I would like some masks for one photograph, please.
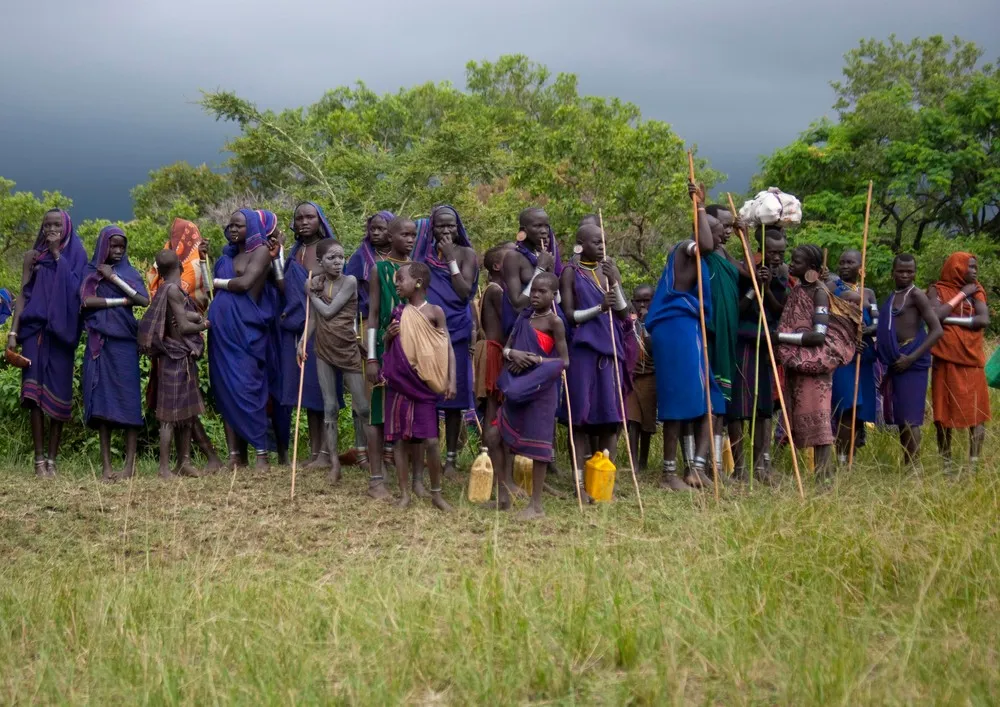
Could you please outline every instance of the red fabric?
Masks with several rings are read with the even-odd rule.
[[[539,344],[539,345],[546,354],[550,354],[554,346],[554,338],[543,332],[536,329],[534,331]]]
[[[932,349],[935,360],[940,359],[963,366],[981,367],[985,367],[984,330],[976,331],[953,325],[944,325],[942,336]],[[976,256],[966,252],[957,252],[950,255],[942,268],[941,277],[934,286],[940,301],[944,303],[956,296],[966,284],[969,261]],[[963,299],[952,311],[952,316],[965,317],[974,316],[974,305]],[[982,302],[987,302],[984,288],[977,283],[977,291],[972,298]]]
[[[974,427],[991,419],[988,387],[984,369],[980,366],[966,366],[935,358],[932,371],[932,394],[934,421],[949,429],[964,429]]]

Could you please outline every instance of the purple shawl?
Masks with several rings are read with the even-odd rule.
[[[142,275],[131,264],[128,257],[127,238],[121,228],[112,225],[104,228],[99,234],[93,257],[87,267],[87,274],[83,282],[80,295],[81,303],[88,297],[118,298],[126,295],[117,285],[104,279],[97,268],[106,263],[110,247],[110,239],[116,235],[126,240],[126,250],[121,260],[113,266],[114,272],[128,285],[144,296],[149,297]],[[131,306],[103,308],[84,309],[84,322],[88,334],[87,347],[92,357],[98,356],[107,337],[135,340],[139,328]]]
[[[536,460],[549,461],[553,459],[554,420],[559,402],[560,378],[564,368],[560,359],[549,359],[525,371],[515,374],[505,368],[497,380],[497,386],[505,396],[498,422],[503,440],[515,453]],[[508,345],[513,349],[550,357],[539,345],[535,330],[531,323],[531,310],[527,307],[517,320]]]
[[[285,264],[285,303],[281,316],[281,327],[285,330],[300,334],[304,327],[305,314],[306,282],[308,278],[308,272],[304,266],[297,261],[298,251],[303,247],[302,241],[297,237],[295,243],[292,247]],[[319,217],[321,239],[331,238],[336,240],[336,236],[328,222],[322,209],[315,202],[303,202],[296,206],[296,210],[301,206],[307,204],[314,207]]]
[[[471,339],[472,329],[471,299],[476,291],[478,280],[478,266],[468,298],[460,298],[452,285],[450,269],[447,262],[438,258],[436,244],[433,234],[433,223],[435,215],[439,212],[447,210],[455,216],[457,227],[456,245],[472,248],[471,242],[456,210],[450,205],[434,207],[429,218],[420,219],[418,223],[418,234],[412,258],[416,262],[423,262],[430,268],[431,280],[428,286],[427,298],[430,303],[440,306],[445,311],[449,335],[454,347]]]
[[[420,377],[407,358],[400,342],[400,336],[391,340],[383,356],[381,371],[387,383],[397,394],[414,401],[434,404],[439,397]],[[407,304],[398,304],[392,312],[392,320],[399,322],[404,308]]]
[[[261,246],[266,246],[266,239],[267,237],[261,212],[245,208],[238,211],[245,216],[247,233],[244,246],[245,252],[249,253]],[[223,249],[224,254],[232,258],[236,256],[240,249],[237,244],[231,243]]]
[[[20,317],[18,339],[22,344],[25,340],[42,332],[49,334],[64,346],[75,347],[79,340],[82,327],[79,293],[87,261],[83,245],[76,233],[69,214],[61,210],[63,233],[58,262],[51,256],[46,246],[43,232],[40,227],[33,249],[39,253],[28,282],[23,291],[24,308]]]
[[[358,306],[363,319],[367,319],[369,310],[369,291],[367,285],[370,275],[376,264],[376,253],[371,241],[370,232],[372,220],[377,217],[381,217],[387,224],[396,218],[395,214],[386,209],[368,217],[366,221],[366,230],[364,238],[358,248],[349,259],[344,269],[344,274],[355,276],[358,282]]]
[[[925,326],[921,324],[916,335],[912,341],[904,346],[900,346],[895,329],[892,308],[894,302],[895,292],[887,298],[880,313],[879,322],[876,337],[875,349],[878,359],[889,367],[903,355],[911,353],[921,346],[928,336]],[[925,370],[931,367],[932,357],[930,350],[911,365],[909,370]]]

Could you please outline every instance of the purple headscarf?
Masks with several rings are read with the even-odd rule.
[[[382,210],[368,217],[366,221],[366,229],[364,238],[349,260],[344,270],[344,274],[352,275],[360,281],[368,282],[370,270],[375,267],[376,257],[374,247],[371,241],[371,224],[376,217],[380,217],[388,224],[396,218],[395,214],[386,210]]]
[[[290,227],[294,234],[294,215],[301,206],[306,205],[310,205],[315,209],[318,216],[321,236],[322,239],[332,239],[337,240],[337,237],[322,209],[317,203],[310,201],[305,201],[296,205],[293,211],[293,221]],[[301,239],[297,233],[295,243],[290,251],[289,258],[286,264],[286,274],[290,264],[295,261],[298,249],[303,245]]]
[[[82,250],[82,244],[77,235],[70,216],[65,210],[59,209],[53,209],[48,212],[58,211],[62,219],[63,231],[59,248],[60,254],[68,247],[73,248],[75,243],[80,245]],[[36,261],[37,262],[51,257],[46,241],[43,228],[40,226],[33,248],[41,254]]]
[[[261,220],[265,237],[270,237],[274,232],[277,226],[278,220],[277,216],[274,212],[267,210],[256,210]]]
[[[445,211],[449,211],[455,216],[457,227],[457,235],[455,242],[458,246],[473,247],[457,211],[452,205],[440,205],[433,208],[429,217],[418,221],[418,235],[413,251],[412,259],[417,262],[428,262],[447,268],[447,264],[437,258],[437,251],[436,244],[433,234],[433,224],[435,216],[439,213]]]
[[[261,246],[266,246],[266,240],[267,238],[261,212],[254,210],[244,208],[237,211],[245,216],[247,233],[245,241],[245,252],[249,253]],[[239,251],[238,244],[230,243],[225,249],[226,254],[233,258]]]
[[[132,288],[141,292],[144,288],[143,278],[130,263],[127,248],[128,240],[123,230],[116,225],[108,225],[100,231],[95,248],[94,254],[87,267],[86,274],[81,289],[81,301],[88,297],[96,295],[98,286],[104,276],[98,271],[98,267],[106,263],[110,247],[111,237],[118,236],[124,239],[126,244],[126,250],[120,261],[113,266],[113,271]]]

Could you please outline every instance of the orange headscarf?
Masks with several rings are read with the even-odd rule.
[[[183,266],[181,278],[181,286],[184,292],[191,296],[197,307],[203,312],[208,308],[208,284],[204,279],[199,263],[198,245],[203,241],[198,227],[195,223],[179,218],[175,218],[171,228],[170,241],[164,245],[164,250],[171,250],[176,253]],[[148,273],[150,298],[154,296],[161,281],[154,266]]]
[[[985,365],[984,330],[975,331],[962,327],[949,325],[944,327],[944,334],[931,351],[935,357],[961,365],[981,367]],[[969,261],[975,258],[973,254],[966,252],[955,252],[949,256],[942,268],[940,279],[934,285],[938,298],[942,303],[950,300],[965,287]],[[974,307],[970,302],[963,300],[953,311],[953,316],[965,317],[974,315]],[[977,283],[977,290],[972,299],[986,302],[986,294],[982,285]]]

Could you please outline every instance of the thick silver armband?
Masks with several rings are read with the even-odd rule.
[[[284,251],[283,246],[281,246],[278,253],[277,257],[275,261],[277,263],[280,270],[283,273],[286,263],[284,255]]]
[[[275,281],[282,281],[284,278],[283,268],[280,260],[277,258],[272,261],[272,268]]]
[[[504,359],[506,360],[510,360],[512,349],[509,347],[507,347],[503,349],[502,354]]]
[[[971,326],[973,322],[973,317],[969,316],[967,317],[947,317],[942,320],[942,324],[950,324],[960,326]]]
[[[754,290],[752,288],[745,293],[745,298],[752,301],[756,299],[756,295]]]
[[[621,284],[616,282],[614,286],[615,302],[614,309],[619,312],[628,308],[628,304],[621,286]]]
[[[368,360],[377,360],[376,343],[377,333],[374,328],[369,328],[367,331],[367,356]]]
[[[829,315],[829,308],[825,306],[817,306],[813,312],[817,315]]]
[[[697,245],[694,241],[690,241],[685,247],[685,252],[690,256],[694,255],[697,249]]]
[[[213,280],[213,288],[216,289],[227,290],[228,292],[228,287],[230,280],[229,278],[223,279],[217,278]]]
[[[874,318],[877,318],[879,313],[879,309],[877,305],[873,303],[869,308],[871,313]]]
[[[790,333],[778,332],[778,339],[779,343],[797,345],[801,346],[803,339],[803,333]]]
[[[456,260],[449,260],[448,263],[449,271],[451,275],[459,275],[461,272],[459,265]]]
[[[813,325],[813,332],[824,335],[828,332],[828,325],[818,323]]]
[[[574,310],[573,315],[573,319],[575,323],[583,323],[595,318],[601,314],[601,307],[598,305],[587,309],[579,310]]]
[[[106,307],[125,306],[131,303],[128,298],[106,298],[105,301]]]
[[[110,280],[125,293],[128,298],[136,297],[137,291],[130,286],[119,276],[116,273]]]

